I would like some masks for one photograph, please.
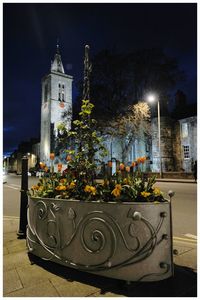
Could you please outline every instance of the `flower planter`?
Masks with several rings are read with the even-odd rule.
[[[57,263],[80,270],[108,277],[130,281],[156,281],[165,279],[173,275],[172,238],[171,217],[171,205],[170,201],[161,203],[144,203],[130,202],[122,203],[86,202],[75,200],[49,199],[43,198],[35,198],[29,197],[27,239],[28,251],[45,260],[50,260]]]

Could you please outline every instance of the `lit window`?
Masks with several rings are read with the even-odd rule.
[[[188,144],[187,146],[183,146],[183,151],[184,157],[185,159],[190,158],[190,154],[189,151],[190,153],[189,149],[190,151]]]
[[[182,123],[182,138],[187,138],[188,136],[188,124],[186,123]]]

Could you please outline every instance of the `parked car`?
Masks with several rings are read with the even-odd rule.
[[[37,170],[37,169],[33,167],[29,169],[28,176],[32,176],[36,176]],[[29,174],[30,174],[31,175],[29,175]]]

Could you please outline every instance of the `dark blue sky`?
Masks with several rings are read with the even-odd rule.
[[[62,60],[67,73],[74,76],[74,85],[83,75],[83,65],[84,45],[89,43],[92,55],[103,49],[114,47],[120,51],[128,52],[132,50],[143,48],[161,47],[165,49],[166,54],[177,57],[180,69],[186,72],[187,81],[177,86],[176,90],[182,89],[190,103],[196,102],[197,94],[197,44],[197,10],[196,3],[165,3],[161,4],[153,3],[135,3],[123,4],[111,3],[71,4],[67,3],[61,4],[36,4],[4,3],[3,8],[3,59],[4,63],[3,70],[3,108],[4,154],[14,151],[22,140],[28,140],[32,137],[40,137],[41,78],[49,72],[51,61],[55,55],[57,38],[59,38]],[[75,87],[73,94],[75,97]]]

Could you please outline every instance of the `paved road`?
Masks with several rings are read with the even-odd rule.
[[[168,198],[167,193],[170,189],[171,190],[175,191],[175,195],[172,201],[173,227],[173,232],[175,237],[183,239],[196,238],[197,232],[197,185],[192,183],[177,183],[159,182],[155,185],[159,186],[164,193],[166,198]],[[4,189],[4,193],[3,210],[4,216],[19,216],[20,208],[20,194],[21,176],[9,175],[7,178],[7,183],[3,184]],[[33,177],[29,177],[29,187],[36,183],[38,179]]]
[[[157,184],[165,194],[166,198],[168,198],[167,193],[169,190],[173,190],[175,192],[175,196],[172,199],[172,209],[173,229],[174,235],[179,236],[192,237],[191,235],[197,236],[197,184],[193,183],[175,183],[159,182]]]

